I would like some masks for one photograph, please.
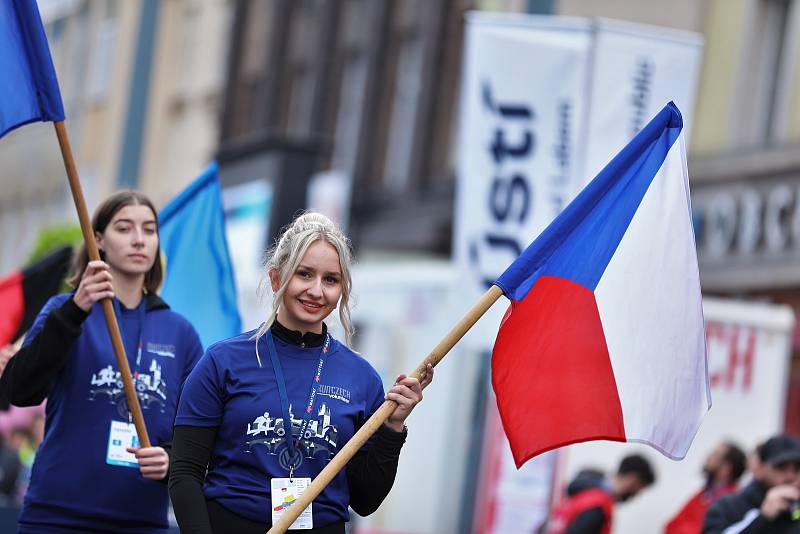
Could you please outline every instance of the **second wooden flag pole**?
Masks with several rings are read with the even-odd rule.
[[[111,299],[105,298],[101,302],[104,315],[111,339],[122,381],[127,402],[141,447],[147,447],[151,446],[141,409],[133,382],[129,365]],[[99,261],[100,257],[81,186],[77,169],[72,153],[64,121],[54,122],[55,128],[80,224],[89,261]]]

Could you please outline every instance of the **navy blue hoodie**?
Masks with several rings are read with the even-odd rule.
[[[19,521],[20,532],[100,531],[105,532],[146,533],[164,532],[167,527],[168,492],[165,482],[144,479],[137,468],[117,466],[106,463],[111,421],[128,422],[127,405],[101,306],[95,304],[88,315],[78,307],[67,293],[52,298],[40,312],[21,350],[10,362],[0,381],[0,386],[14,404],[34,404],[47,397],[45,435],[37,453]],[[120,327],[151,443],[156,446],[170,441],[180,391],[189,373],[202,354],[202,347],[196,331],[187,320],[173,311],[156,295],[146,295],[137,309],[130,310],[120,306]],[[51,377],[39,392],[24,391],[33,371],[32,362],[42,370],[50,370]],[[137,363],[141,314],[145,319],[141,337],[141,357]]]

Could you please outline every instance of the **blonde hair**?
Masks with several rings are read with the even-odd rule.
[[[277,290],[273,292],[271,312],[254,336],[257,350],[259,339],[269,330],[276,319],[279,307],[291,277],[297,269],[310,245],[316,241],[321,240],[333,246],[338,254],[342,278],[342,290],[338,305],[340,322],[344,331],[345,342],[349,347],[353,333],[350,308],[350,299],[352,284],[350,268],[352,261],[352,250],[350,241],[336,225],[326,216],[316,212],[307,212],[300,215],[289,225],[284,230],[276,244],[267,252],[264,266],[267,276],[273,270],[277,271],[280,284]]]

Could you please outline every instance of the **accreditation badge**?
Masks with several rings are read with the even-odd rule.
[[[131,423],[116,421],[111,421],[108,444],[106,463],[111,465],[135,468],[139,468],[138,462],[134,454],[127,451],[126,448],[131,447],[139,447],[140,443],[136,431],[135,425]]]
[[[283,514],[311,484],[311,478],[272,478],[271,483],[272,522],[273,526],[281,518]],[[290,530],[309,529],[313,529],[312,505],[310,504],[292,524],[289,528]]]

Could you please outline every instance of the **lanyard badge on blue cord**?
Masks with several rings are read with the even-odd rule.
[[[317,368],[311,386],[298,434],[296,439],[292,440],[292,423],[289,411],[289,402],[282,367],[278,358],[273,337],[271,332],[267,332],[266,336],[271,360],[278,388],[284,423],[284,438],[286,442],[289,467],[289,479],[293,478],[294,469],[299,466],[302,461],[302,454],[300,450],[300,443],[310,423],[314,404],[320,384],[321,375],[329,353],[330,335],[326,334],[325,340],[321,349]]]
[[[145,323],[146,305],[143,298],[137,308],[137,322],[138,330],[136,340],[136,353],[135,366],[132,374],[135,381],[140,371],[143,345],[144,323]],[[122,329],[122,316],[120,304],[118,299],[113,299],[113,303],[118,324]],[[130,408],[128,412],[129,418],[130,423],[132,419]],[[130,357],[130,353],[126,346],[126,356]]]

